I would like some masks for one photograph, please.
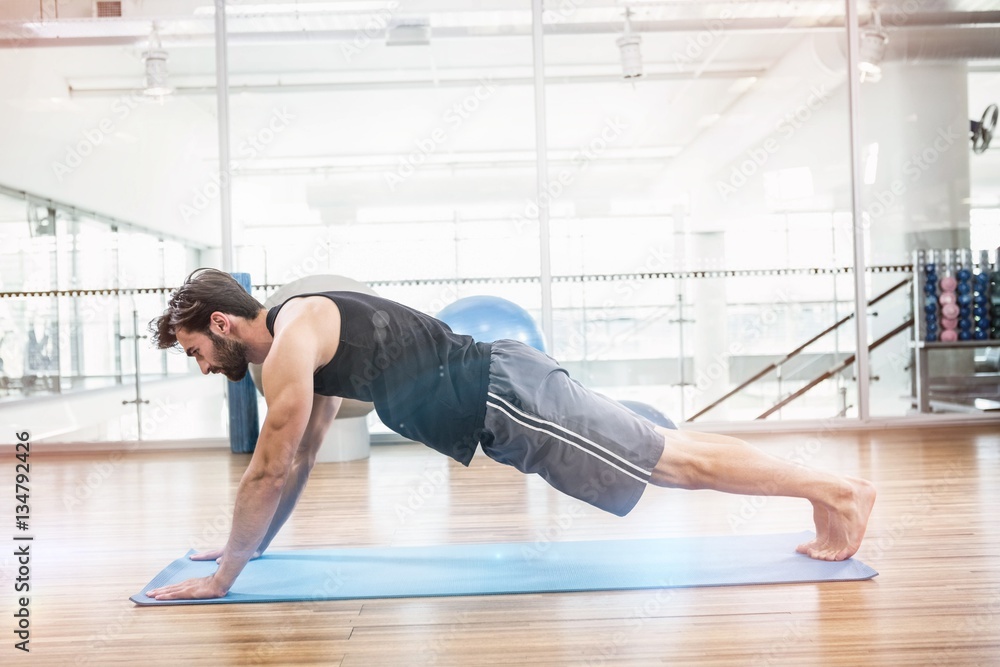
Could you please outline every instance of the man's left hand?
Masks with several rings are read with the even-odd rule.
[[[202,599],[220,598],[225,596],[229,590],[216,581],[213,575],[207,577],[190,579],[179,583],[150,590],[146,595],[157,600]]]

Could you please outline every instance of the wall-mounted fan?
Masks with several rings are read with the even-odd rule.
[[[998,119],[998,107],[995,103],[987,106],[979,122],[972,120],[970,122],[970,135],[973,151],[978,154],[983,153],[989,147]]]

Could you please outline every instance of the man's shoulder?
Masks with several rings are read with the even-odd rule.
[[[274,324],[276,337],[279,332],[288,329],[308,329],[313,327],[328,326],[333,323],[339,322],[340,314],[337,304],[327,296],[318,295],[305,295],[292,297],[284,302],[276,316]]]

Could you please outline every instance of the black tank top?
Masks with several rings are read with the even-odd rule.
[[[445,323],[401,304],[382,298],[356,292],[334,291],[298,295],[293,297],[324,296],[336,303],[341,315],[341,330],[338,348],[332,360],[314,373],[314,392],[321,395],[345,397],[374,403],[377,413],[386,426],[399,434],[427,445],[467,465],[471,461],[483,430],[489,377],[490,345],[453,332]],[[268,310],[266,324],[269,332],[274,336],[274,319],[287,301]]]

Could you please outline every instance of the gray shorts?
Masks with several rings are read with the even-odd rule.
[[[526,473],[536,473],[558,490],[619,516],[627,514],[639,500],[664,447],[663,437],[655,431],[653,425],[616,402],[582,386],[551,358],[524,344],[508,340],[492,342],[489,384],[484,435],[481,440],[483,450],[490,458]]]

